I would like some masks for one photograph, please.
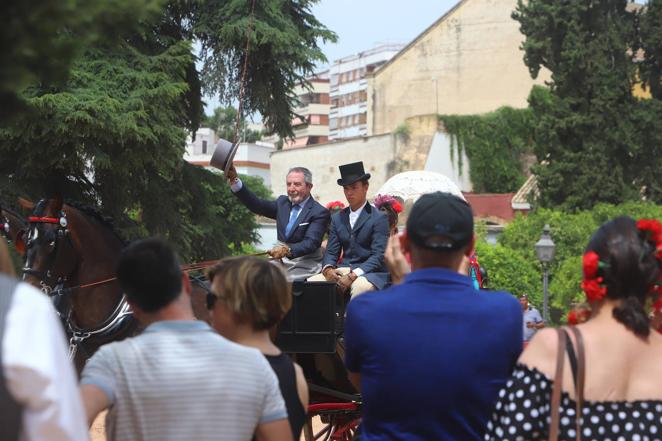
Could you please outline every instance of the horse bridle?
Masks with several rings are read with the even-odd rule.
[[[29,216],[27,220],[29,224],[53,224],[58,226],[56,230],[56,236],[53,251],[49,253],[47,265],[45,270],[37,270],[32,268],[26,257],[26,263],[22,271],[24,276],[31,275],[39,279],[41,290],[48,295],[59,285],[63,285],[67,280],[67,275],[57,275],[53,274],[53,269],[57,261],[61,240],[65,237],[72,249],[74,247],[69,234],[67,217],[65,211],[60,211],[59,217]],[[26,245],[26,250],[28,250],[32,241],[35,239],[28,228],[28,235]],[[49,283],[53,278],[55,283]]]

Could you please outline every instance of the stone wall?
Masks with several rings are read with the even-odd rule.
[[[274,195],[286,194],[285,177],[290,167],[303,166],[308,168],[312,171],[314,184],[312,195],[323,204],[337,200],[345,201],[342,189],[336,182],[339,177],[338,165],[359,161],[363,161],[366,172],[371,173],[369,198],[374,197],[379,188],[391,177],[400,172],[416,170],[424,170],[442,173],[454,181],[462,191],[472,191],[469,173],[469,162],[463,152],[462,171],[458,168],[457,156],[451,153],[449,135],[441,130],[436,114],[409,118],[405,124],[407,129],[399,133],[357,138],[321,145],[277,151],[271,154],[271,187]]]
[[[283,150],[272,153],[271,158],[271,171],[272,191],[275,196],[286,194],[285,177],[291,167],[302,166],[312,170],[314,186],[311,194],[322,204],[337,200],[345,201],[342,187],[338,186],[336,181],[340,177],[338,167],[340,165],[359,161],[363,161],[366,172],[371,174],[369,198],[374,197],[375,193],[392,174],[393,162],[395,155],[395,148],[394,135],[380,135],[379,136],[352,138],[344,141],[293,149]]]

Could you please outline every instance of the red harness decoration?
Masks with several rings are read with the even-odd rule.
[[[28,216],[28,222],[33,223],[48,223],[57,224],[61,223],[59,218],[49,217]]]

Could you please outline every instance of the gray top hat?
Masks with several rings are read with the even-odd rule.
[[[226,174],[232,165],[234,157],[239,147],[239,143],[232,144],[231,142],[224,139],[219,139],[218,143],[216,144],[214,152],[210,161],[210,165],[222,171]]]

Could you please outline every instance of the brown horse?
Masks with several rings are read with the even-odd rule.
[[[33,208],[24,237],[25,249],[24,280],[38,287],[51,296],[65,326],[70,342],[70,349],[80,371],[86,359],[103,344],[135,334],[137,326],[115,277],[115,264],[125,243],[113,229],[111,224],[94,210],[80,206],[64,205],[61,199],[40,200]],[[209,319],[205,306],[206,290],[194,281],[193,305],[198,318]]]
[[[136,327],[126,305],[121,290],[114,278],[114,263],[123,246],[121,238],[106,226],[101,216],[91,216],[72,206],[63,206],[62,199],[39,200],[28,219],[28,224],[25,235],[17,240],[17,248],[25,247],[23,278],[52,297],[70,340],[70,350],[78,368],[82,367],[83,363],[101,344],[126,337],[134,332]],[[29,203],[23,201],[24,208],[30,208]]]

